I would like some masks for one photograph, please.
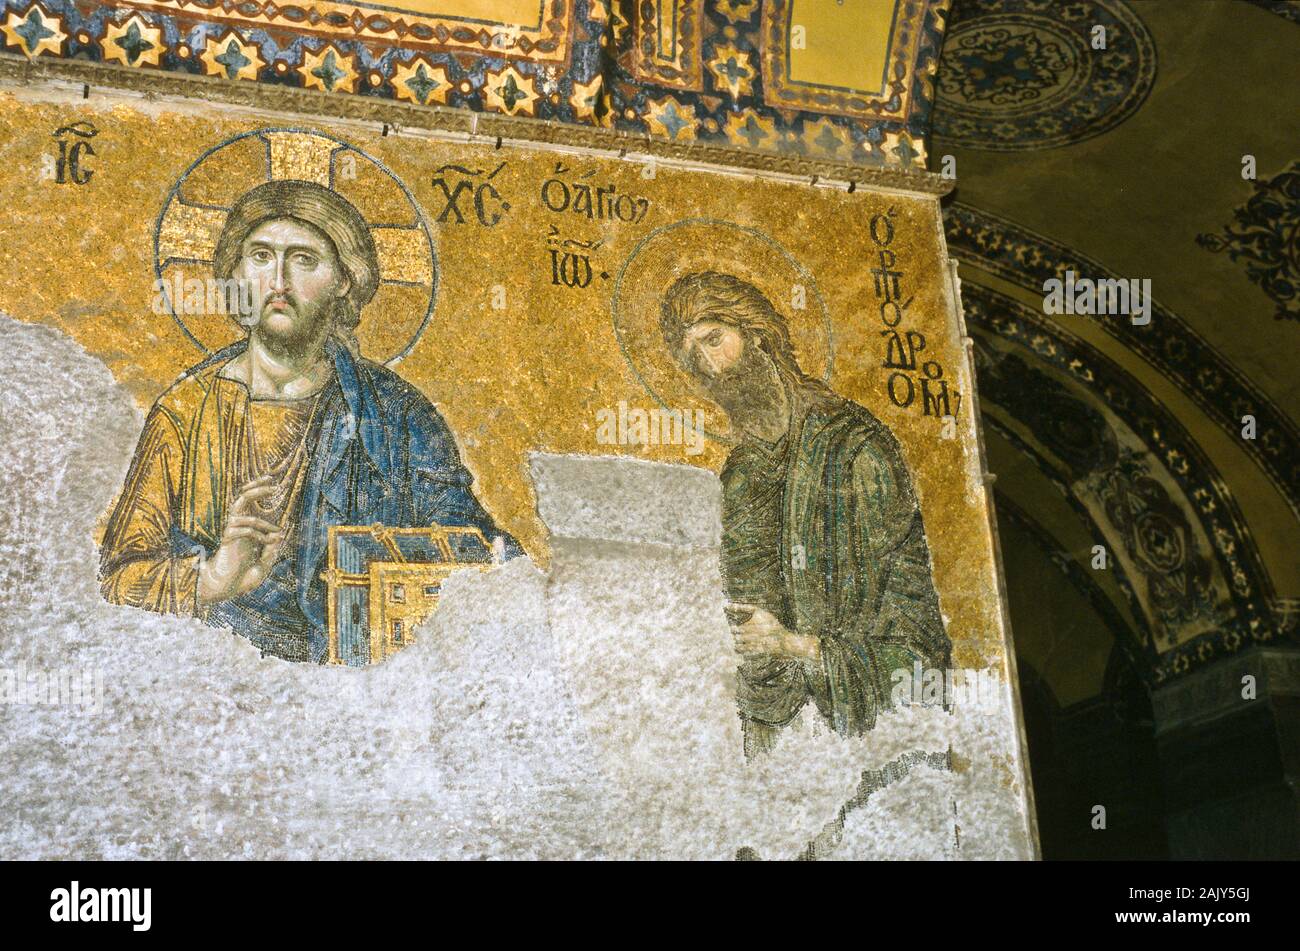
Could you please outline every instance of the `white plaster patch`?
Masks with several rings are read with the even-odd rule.
[[[545,576],[526,559],[449,578],[437,613],[417,632],[417,643],[375,669],[325,668],[262,658],[246,640],[192,621],[108,604],[98,594],[94,527],[125,473],[142,417],[101,364],[60,333],[0,318],[0,375],[21,383],[0,395],[0,670],[90,672],[103,687],[95,705],[0,702],[0,858],[553,858],[592,857],[795,858],[818,840],[817,857],[1028,857],[1030,852],[1009,701],[985,714],[911,708],[886,713],[868,737],[844,739],[810,715],[786,731],[772,755],[745,763],[731,682],[736,663],[722,606],[717,479],[703,470],[628,460],[540,457],[534,460],[540,512],[553,533],[554,562]],[[837,819],[868,773],[910,754],[946,757],[951,747],[957,771],[919,764]]]

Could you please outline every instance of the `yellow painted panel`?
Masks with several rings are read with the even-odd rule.
[[[789,82],[854,90],[867,93],[880,92],[888,53],[896,0],[793,0],[790,16],[789,53]],[[803,30],[804,44],[799,42],[798,28]]]
[[[540,0],[400,0],[394,3],[363,3],[358,6],[381,6],[396,11],[410,11],[440,18],[477,20],[494,23],[518,25],[537,25],[541,7]]]

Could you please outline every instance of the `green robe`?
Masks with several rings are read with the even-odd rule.
[[[889,430],[865,408],[835,396],[803,391],[797,393],[791,428],[776,447],[752,439],[735,447],[723,469],[723,560],[730,599],[766,607],[790,630],[820,639],[821,662],[766,657],[746,658],[739,671],[738,700],[750,755],[770,748],[779,729],[790,722],[810,698],[836,732],[859,735],[873,728],[878,711],[890,703],[893,670],[905,669],[910,677],[916,660],[925,668],[947,668],[952,644],[944,631],[921,514],[901,448]]]

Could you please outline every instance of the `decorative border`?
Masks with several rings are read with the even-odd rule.
[[[1097,317],[1097,322],[1111,336],[1144,359],[1186,393],[1209,419],[1232,437],[1267,476],[1293,512],[1300,519],[1300,428],[1264,393],[1174,312],[1153,301],[1151,324],[1139,328],[1123,317]],[[980,267],[1038,295],[1047,279],[1063,279],[1067,270],[1097,278],[1119,278],[1097,261],[1011,221],[955,201],[944,208],[944,222],[950,256],[960,258],[964,253],[978,259]],[[1240,440],[1241,418],[1248,413],[1256,417],[1259,435],[1256,440]],[[1149,332],[1158,322],[1160,333]]]
[[[765,103],[761,64],[760,0],[676,0],[672,60],[652,77],[638,71],[637,25],[659,0],[545,0],[570,23],[567,60],[558,63],[523,55],[520,47],[450,50],[429,48],[405,37],[379,38],[324,34],[278,25],[235,24],[208,16],[198,4],[216,0],[177,0],[190,5],[172,12],[130,6],[139,0],[115,0],[112,5],[89,6],[78,0],[0,0],[0,56],[115,64],[151,73],[214,77],[226,82],[272,88],[298,87],[371,99],[406,102],[423,107],[447,106],[656,138],[693,148],[701,144],[825,160],[834,165],[924,168],[933,79],[943,32],[942,9],[949,0],[899,0],[927,9],[916,64],[907,64],[911,93],[909,114],[899,120],[873,115],[858,119],[793,108],[776,109]],[[485,28],[476,34],[480,43],[494,34]]]
[[[641,0],[636,7],[635,37],[633,51],[633,71],[639,79],[681,90],[700,91],[703,87],[702,42],[703,17],[701,8],[702,0]],[[665,39],[671,48],[664,49]]]
[[[1300,26],[1300,5],[1294,0],[1244,0],[1264,11],[1280,17]]]
[[[778,109],[796,108],[857,118],[906,120],[911,112],[915,90],[911,82],[914,67],[919,71],[922,47],[927,36],[926,17],[945,13],[950,0],[899,0],[895,3],[881,90],[842,90],[796,82],[789,78],[790,56],[789,43],[794,0],[766,0],[762,14],[763,56],[762,64],[766,103]],[[932,51],[933,60],[937,67],[937,51]]]
[[[291,0],[241,0],[237,5],[226,0],[117,0],[122,6],[167,14],[196,23],[219,22],[246,29],[276,27],[296,33],[311,33],[329,37],[400,43],[403,48],[484,53],[507,57],[525,57],[532,61],[568,63],[573,9],[566,0],[537,0],[537,22],[531,25],[430,13],[401,8],[399,0],[390,5],[361,1],[314,0],[296,3]]]
[[[846,182],[850,188],[869,186],[939,196],[949,193],[955,183],[935,173],[893,166],[865,166],[804,157],[796,154],[754,152],[713,144],[666,141],[615,129],[589,128],[519,117],[424,106],[360,96],[339,96],[286,86],[271,87],[252,83],[227,83],[212,77],[169,75],[95,63],[58,60],[30,61],[0,54],[0,82],[21,85],[55,82],[67,82],[182,99],[196,100],[317,117],[371,122],[399,128],[455,133],[482,138],[559,145],[621,155],[632,153],[728,169],[740,169],[804,179]]]

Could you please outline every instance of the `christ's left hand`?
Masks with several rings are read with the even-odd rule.
[[[746,616],[743,622],[731,621],[731,627],[737,652],[748,655],[767,655],[785,659],[820,661],[820,642],[818,638],[789,631],[772,613],[762,607],[738,602],[731,602],[727,605],[729,613]]]

